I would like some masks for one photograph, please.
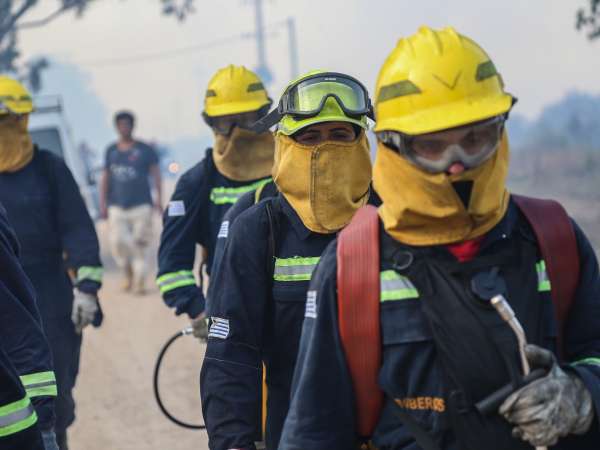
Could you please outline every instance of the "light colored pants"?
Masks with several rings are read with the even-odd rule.
[[[113,256],[119,267],[125,270],[131,269],[134,287],[142,285],[147,274],[147,262],[149,245],[152,238],[152,205],[141,205],[126,209],[116,206],[109,206],[108,211],[108,216],[110,231],[110,243]]]

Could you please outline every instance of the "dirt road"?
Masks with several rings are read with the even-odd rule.
[[[186,318],[177,318],[164,305],[153,283],[148,283],[152,290],[143,297],[121,293],[120,280],[109,255],[103,252],[103,260],[107,268],[104,287],[100,293],[106,320],[100,329],[85,329],[80,371],[75,396],[77,403],[77,421],[70,430],[70,449],[75,450],[194,450],[208,449],[206,432],[185,430],[170,423],[163,417],[154,400],[152,388],[152,374],[158,351],[167,338],[188,325]],[[161,384],[168,405],[181,418],[191,422],[201,422],[198,380],[204,347],[190,336],[180,340],[166,359]],[[106,232],[105,224],[101,223],[99,229],[101,243],[105,244]]]

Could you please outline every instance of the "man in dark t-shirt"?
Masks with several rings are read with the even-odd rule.
[[[134,117],[132,113],[123,111],[116,114],[115,123],[119,136],[119,140],[107,148],[100,192],[100,205],[102,217],[108,218],[111,230],[110,240],[113,256],[125,275],[124,290],[132,289],[139,294],[144,294],[144,282],[147,270],[147,249],[152,236],[152,211],[154,207],[162,215],[161,182],[158,155],[152,147],[133,138]],[[152,183],[156,192],[154,201],[152,195]]]

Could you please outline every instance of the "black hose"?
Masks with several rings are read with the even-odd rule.
[[[153,378],[153,386],[155,399],[161,411],[169,420],[183,428],[198,430],[202,430],[206,429],[206,425],[197,425],[188,423],[180,420],[175,417],[167,410],[162,401],[159,389],[159,373],[163,358],[170,347],[176,340],[183,336],[191,334],[191,328],[187,328],[180,331],[171,337],[164,345],[160,351],[155,366]]]

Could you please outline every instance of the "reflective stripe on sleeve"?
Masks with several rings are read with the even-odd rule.
[[[402,276],[393,270],[388,270],[380,272],[380,300],[381,302],[402,300],[419,298],[419,294],[417,290],[407,277]]]
[[[310,281],[313,272],[316,266],[319,261],[320,257],[294,257],[290,258],[276,258],[274,273],[274,281]]]
[[[39,396],[57,396],[57,387],[55,373],[52,371],[45,371],[47,372],[42,372],[24,375],[20,377],[22,383],[29,397],[31,398]]]
[[[551,285],[546,269],[545,261],[541,259],[536,265],[536,270],[538,278],[538,292],[549,292],[551,289]]]
[[[590,358],[586,358],[578,360],[570,364],[573,365],[578,365],[587,364],[591,365],[600,366],[600,358],[596,357],[588,357]]]
[[[77,274],[77,281],[79,282],[85,280],[89,280],[94,281],[100,283],[102,282],[103,272],[103,268],[100,266],[83,266],[78,269]]]
[[[196,281],[193,272],[189,270],[182,270],[184,271],[179,271],[165,274],[157,278],[156,283],[160,290],[161,294],[165,293],[178,288],[186,286],[196,285]]]
[[[267,178],[248,185],[237,187],[215,187],[211,190],[210,199],[211,202],[217,205],[230,204],[236,203],[239,198],[246,193],[253,191],[272,181],[272,178]]]
[[[37,416],[29,398],[25,397],[23,399],[0,407],[0,437],[2,437],[14,434],[28,428],[37,422]]]

